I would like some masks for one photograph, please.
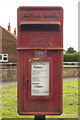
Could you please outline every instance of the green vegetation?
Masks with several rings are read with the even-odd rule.
[[[77,118],[78,116],[78,81],[64,81],[63,84],[63,111],[62,115],[58,116],[54,116],[51,118]]]
[[[75,52],[74,48],[70,47],[69,47],[66,52],[69,53],[74,53]]]
[[[49,118],[47,119],[52,118],[77,118],[78,116],[78,82],[77,80],[75,81],[64,81],[63,84],[63,114],[59,116],[46,116],[46,118]],[[17,87],[15,86],[5,86],[7,87],[2,87],[2,118],[32,118],[32,120],[33,120],[34,116],[26,116],[18,115],[17,110]],[[1,86],[0,88],[1,90]]]
[[[65,64],[67,65],[63,64],[63,67],[78,67],[78,64],[73,64],[75,65],[70,64],[72,65],[67,64],[69,65]]]
[[[71,53],[64,54],[63,57],[63,61],[66,62],[78,62],[79,60],[79,53],[76,52],[74,53],[71,54]]]
[[[20,116],[17,112],[17,86],[9,86],[7,87],[2,87],[2,118],[31,118],[31,116],[26,116],[28,117],[24,116]]]

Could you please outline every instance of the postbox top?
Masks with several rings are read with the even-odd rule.
[[[31,7],[24,6],[20,7],[18,9],[18,18],[20,21],[19,20],[20,24],[24,23],[23,24],[27,23],[31,23],[35,22],[35,25],[38,21],[40,25],[40,23],[43,24],[41,23],[47,24],[45,23],[52,24],[50,23],[55,24],[57,23],[55,22],[61,23],[59,22],[63,22],[63,16],[62,18],[63,14],[63,8],[61,7],[52,6],[54,7],[50,6],[52,7],[45,7],[47,6],[43,7],[45,6],[41,7],[42,6],[36,7],[38,6],[34,7],[35,6]]]
[[[44,6],[46,7],[42,6],[43,7],[39,6],[40,7],[36,6],[37,7],[31,6],[33,7],[27,6],[23,7],[23,6],[18,8],[18,49],[17,47],[18,51],[20,49],[47,49],[51,50],[53,49],[58,50],[62,50],[63,43],[62,41],[63,37],[62,39],[63,31],[62,33],[63,29],[63,8],[61,7],[56,7],[52,6],[54,7],[50,6],[51,7]],[[55,33],[56,31],[56,35]]]
[[[33,9],[33,10],[37,9],[37,10],[41,9],[42,10],[47,10],[45,9],[49,10],[53,9],[51,10],[59,10],[64,8],[60,6],[21,6],[17,9],[25,10],[23,9],[28,10],[29,8],[29,10]]]

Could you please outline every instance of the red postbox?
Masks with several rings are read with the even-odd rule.
[[[18,40],[17,44],[18,62],[18,106],[18,112],[19,114],[42,115],[60,115],[62,112],[62,91],[63,71],[63,9],[60,7],[21,7],[19,8],[18,9]]]

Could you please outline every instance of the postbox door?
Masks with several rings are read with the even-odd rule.
[[[51,65],[52,67],[52,59],[50,58],[34,58],[36,57],[29,59],[29,98],[32,99],[39,99],[39,100],[43,99],[41,100],[45,99],[45,100],[47,99],[51,99],[51,94],[52,96],[51,89],[51,82],[53,78],[53,74],[52,76],[51,71],[53,71]]]

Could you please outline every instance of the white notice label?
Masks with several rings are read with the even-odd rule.
[[[41,95],[44,96],[46,95],[49,96],[49,61],[32,61],[31,64],[31,96],[36,96],[34,95],[39,96]]]

